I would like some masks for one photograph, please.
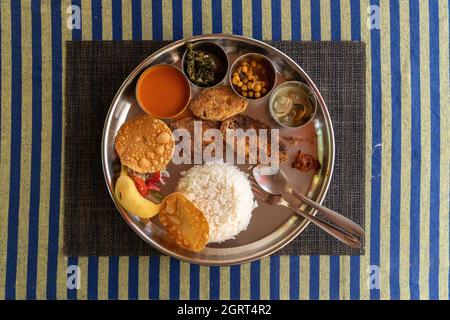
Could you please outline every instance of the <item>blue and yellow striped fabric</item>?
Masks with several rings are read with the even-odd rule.
[[[182,1],[178,0],[101,0],[2,0],[0,12],[1,135],[0,154],[0,299],[17,299],[255,299],[449,299],[449,181],[450,169],[449,0],[406,1],[396,0],[235,0],[231,1],[207,0]],[[177,39],[203,33],[234,33],[267,40],[361,40],[367,43],[367,109],[366,208],[367,254],[363,256],[273,256],[248,264],[223,268],[192,265],[165,257],[66,257],[61,254],[64,193],[71,191],[63,189],[64,114],[71,111],[65,109],[64,80],[65,40],[125,40]],[[80,266],[81,285],[79,290],[67,290],[67,265]],[[72,4],[81,8],[81,28],[72,30],[67,27]],[[380,28],[370,29],[369,18],[379,7]],[[370,276],[379,275],[380,281],[369,284]]]

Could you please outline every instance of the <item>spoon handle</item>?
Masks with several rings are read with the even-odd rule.
[[[291,205],[287,202],[285,202],[284,205],[292,210],[299,215],[310,221],[331,235],[345,244],[353,248],[361,248],[361,243],[359,239],[352,235],[342,231],[330,224],[300,210]]]
[[[342,215],[313,201],[308,198],[302,194],[292,190],[291,193],[293,195],[306,204],[310,206],[315,209],[328,219],[334,223],[338,226],[347,231],[352,232],[362,238],[365,234],[363,229],[358,225],[349,219]]]

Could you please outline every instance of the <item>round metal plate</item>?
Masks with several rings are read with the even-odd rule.
[[[125,211],[118,203],[113,192],[115,182],[120,172],[120,162],[114,148],[114,139],[120,127],[125,121],[134,117],[142,112],[135,99],[135,86],[140,74],[151,65],[165,63],[181,66],[181,60],[186,42],[202,40],[214,41],[225,49],[231,64],[241,53],[256,52],[266,55],[273,62],[278,74],[278,84],[290,80],[304,81],[313,89],[318,99],[318,109],[313,120],[303,127],[296,129],[281,128],[270,117],[268,106],[268,97],[256,102],[251,102],[245,113],[275,128],[279,128],[281,136],[294,136],[300,138],[299,143],[289,149],[290,160],[281,169],[292,170],[289,174],[296,189],[320,204],[326,195],[333,171],[334,155],[334,140],[332,124],[325,102],[313,82],[300,66],[282,52],[262,42],[246,37],[231,35],[216,35],[205,35],[177,41],[159,50],[144,60],[128,77],[121,86],[113,100],[105,121],[101,148],[103,169],[106,182],[111,197],[122,216],[132,229],[145,241],[163,253],[188,262],[206,265],[228,265],[248,262],[271,254],[286,245],[303,231],[309,222],[294,214],[289,209],[278,206],[272,207],[259,201],[259,206],[253,212],[249,227],[234,239],[218,244],[210,244],[201,253],[194,253],[179,248],[166,238],[164,228],[159,224],[157,216],[149,220],[143,220]],[[289,167],[294,155],[298,149],[317,157],[321,164],[319,172],[300,172]],[[182,170],[188,169],[192,165],[179,165],[169,164],[168,171],[172,174],[163,190],[163,195],[173,191]],[[191,87],[193,97],[201,89]],[[248,166],[239,166],[244,171],[248,170]],[[314,213],[309,208],[305,207],[301,209]]]

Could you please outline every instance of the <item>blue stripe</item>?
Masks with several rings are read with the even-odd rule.
[[[429,232],[430,238],[430,259],[429,282],[429,299],[439,299],[439,232],[440,222],[439,224],[440,202],[440,135],[441,131],[440,114],[440,91],[439,40],[439,3],[436,1],[429,1],[429,18],[430,64],[430,100],[431,108],[430,112],[431,122],[431,142],[430,185],[430,228]]]
[[[200,266],[195,264],[190,264],[190,280],[189,284],[190,292],[190,299],[193,300],[198,300],[199,298],[199,286],[200,288],[199,281],[200,281],[199,276],[200,270]]]
[[[333,300],[339,300],[340,298],[340,256],[330,256],[330,272],[329,287],[329,291],[330,299]]]
[[[183,5],[181,0],[172,0],[173,25],[173,40],[178,40],[183,38],[183,16],[182,7]]]
[[[139,257],[137,256],[130,256],[129,259],[128,281],[128,299],[133,300],[134,300],[138,299],[139,277]]]
[[[260,261],[253,261],[255,262],[251,262],[250,269],[250,299],[253,300],[258,300],[260,297]]]
[[[56,299],[56,278],[59,249],[59,232],[60,198],[61,164],[62,125],[62,55],[61,12],[61,1],[56,0],[52,2],[51,18],[52,20],[52,109],[51,166],[50,189],[49,228],[48,250],[47,273],[47,299]]]
[[[88,281],[87,296],[89,300],[94,300],[98,299],[98,272],[99,260],[97,256],[92,256],[88,257]]]
[[[162,25],[163,21],[162,16],[162,0],[153,0],[152,3],[152,24],[153,40],[162,40],[163,36]]]
[[[179,299],[180,285],[180,261],[176,259],[172,258],[170,258],[170,287],[169,296],[171,300],[175,299]]]
[[[360,256],[350,256],[350,299],[355,300],[360,298]],[[351,18],[351,39],[354,41],[361,41],[361,33],[360,10],[360,0],[351,0],[350,4]]]
[[[213,33],[222,33],[222,9],[221,4],[222,6],[221,0],[212,0],[211,4],[212,16],[212,29]]]
[[[230,267],[230,299],[233,300],[239,300],[240,298],[240,288],[241,274],[241,270],[239,265],[234,265]]]
[[[360,4],[360,0],[350,0],[351,23],[351,36],[352,40],[360,40],[361,38],[361,29]]]
[[[159,288],[160,262],[160,257],[158,256],[151,256],[153,257],[149,257],[149,298],[152,299],[159,299]]]
[[[133,0],[131,4],[132,6],[132,34],[133,40],[142,40],[142,7],[141,0]]]
[[[113,40],[122,40],[122,4],[121,0],[113,0],[112,3],[112,34]],[[100,40],[102,37],[101,31],[100,34],[96,36],[95,40]]]
[[[300,281],[299,277],[300,271],[300,260],[299,256],[290,256],[290,281],[289,279],[290,287],[289,291],[290,299],[293,300],[298,300],[299,298],[299,289]]]
[[[372,89],[372,151],[371,196],[371,221],[370,225],[371,229],[370,236],[370,261],[371,265],[380,266],[380,204],[381,182],[381,94],[381,73],[380,40],[380,30],[376,29],[371,29],[371,63],[372,77],[371,81]],[[370,292],[371,299],[379,299],[379,289],[372,289]],[[379,0],[372,0],[371,5],[379,6]]]
[[[76,7],[80,8],[80,18],[79,16],[80,22],[80,28],[78,29],[76,28],[72,29],[72,40],[81,40],[82,38],[82,27],[81,29],[82,23],[82,19],[81,0],[72,0],[72,6],[78,6]],[[72,13],[75,13],[75,11],[72,11]]]
[[[340,256],[330,256],[330,269],[329,288],[330,300],[339,300],[340,296],[339,288],[340,278]],[[341,33],[340,0],[330,0],[331,24],[331,41],[341,41]]]
[[[311,300],[318,300],[320,296],[319,295],[319,284],[320,278],[319,280],[320,274],[319,272],[320,268],[320,256],[310,256],[310,277],[309,281],[310,297]]]
[[[77,298],[77,290],[76,288],[72,289],[67,288],[67,299],[70,300],[76,300]],[[69,266],[73,265],[78,266],[78,257],[68,257],[68,261],[67,266]]]
[[[242,1],[240,0],[233,0],[232,3],[232,26],[233,34],[237,34],[242,35]]]
[[[281,5],[280,0],[272,0],[271,3],[272,11],[271,9],[272,19],[272,40],[277,41],[277,40],[281,40],[282,36],[281,24]]]
[[[399,281],[400,273],[399,267],[400,235],[400,202],[401,196],[400,192],[401,188],[401,131],[402,121],[401,117],[402,113],[401,106],[401,84],[399,79],[401,79],[400,58],[400,43],[399,4],[398,0],[394,0],[390,2],[390,36],[390,43],[391,53],[390,57],[391,63],[391,108],[392,112],[391,141],[392,148],[391,163],[391,206],[390,210],[391,214],[390,223],[390,299],[400,299],[400,285]]]
[[[310,2],[311,18],[311,39],[314,41],[320,41],[321,39],[321,22],[320,5],[320,1],[315,0],[311,0]]]
[[[16,283],[16,279],[18,232],[18,216],[20,196],[18,191],[20,190],[21,152],[21,126],[22,96],[22,63],[21,40],[21,5],[19,1],[11,1],[11,95],[14,99],[11,99],[11,147],[10,170],[10,182],[9,203],[8,228],[6,270],[5,299],[15,299],[16,294],[15,289]]]
[[[361,299],[360,298],[360,257],[358,256],[351,256],[350,259],[350,299],[355,300]]]
[[[291,37],[293,41],[301,40],[301,10],[300,4],[299,0],[291,0]]]
[[[280,256],[276,255],[274,255],[270,257],[270,299],[273,300],[279,300],[280,296]]]
[[[420,58],[420,27],[419,4],[419,0],[412,0],[410,3],[410,49],[411,71],[411,163],[410,218],[410,273],[409,277],[410,287],[410,295],[411,299],[419,299],[419,283],[420,251],[420,200],[421,154],[421,108]]]
[[[330,0],[331,21],[331,39],[334,41],[340,41],[341,39],[341,21],[340,0]]]
[[[92,22],[92,40],[101,40],[102,36],[102,0],[96,0],[98,1],[93,1],[91,2]],[[113,4],[114,6],[114,1]]]
[[[119,257],[115,256],[111,256],[110,258],[109,256],[108,278],[108,299],[118,299],[118,283],[119,261]]]
[[[220,298],[220,268],[216,266],[212,266],[211,268],[210,266],[210,300],[216,300]]]
[[[39,0],[33,0],[31,5],[32,17],[32,135],[31,158],[31,164],[29,220],[27,275],[27,299],[36,299],[37,268],[37,264],[39,221],[40,193],[41,157],[41,140],[42,118],[42,65],[41,30],[41,9]]]
[[[202,33],[202,4],[201,0],[193,0],[192,5],[192,15],[193,31],[193,35],[201,35]]]
[[[252,29],[253,38],[260,40],[262,39],[262,6],[261,1],[256,0],[252,0]]]

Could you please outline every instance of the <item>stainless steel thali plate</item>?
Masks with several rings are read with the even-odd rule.
[[[163,253],[187,262],[205,265],[228,265],[248,262],[272,254],[286,245],[296,237],[305,229],[309,222],[294,214],[287,208],[277,206],[273,207],[261,202],[253,212],[249,227],[234,239],[218,244],[210,244],[200,253],[191,252],[177,247],[166,238],[164,228],[159,224],[158,216],[149,220],[143,220],[123,210],[115,198],[113,190],[115,182],[120,172],[120,161],[114,149],[114,139],[121,125],[127,120],[142,113],[135,96],[135,86],[140,74],[150,66],[161,63],[172,64],[181,68],[181,59],[187,42],[203,40],[213,41],[223,47],[229,57],[230,65],[239,56],[248,52],[256,52],[267,56],[273,63],[277,72],[277,84],[290,80],[303,81],[313,89],[318,99],[318,109],[313,120],[303,127],[296,129],[281,128],[270,117],[268,105],[269,96],[251,103],[245,113],[275,128],[279,128],[281,136],[292,136],[298,138],[298,144],[292,147],[290,155],[299,150],[316,156],[322,166],[318,172],[292,172],[292,182],[298,190],[320,204],[326,195],[332,175],[335,149],[332,123],[324,100],[313,82],[300,66],[282,52],[260,41],[241,36],[216,34],[193,37],[175,42],[159,50],[144,60],[128,77],[121,86],[113,100],[105,121],[101,148],[103,169],[106,183],[111,197],[120,213],[127,223],[142,239]],[[188,169],[192,165],[179,165],[169,164],[168,171],[172,174],[162,192],[166,194],[172,192],[177,183],[181,171]],[[192,97],[201,89],[191,87]],[[291,158],[285,170],[290,170]],[[304,210],[315,213],[305,206]],[[240,166],[245,172],[247,168]],[[224,84],[228,84],[226,78]]]

